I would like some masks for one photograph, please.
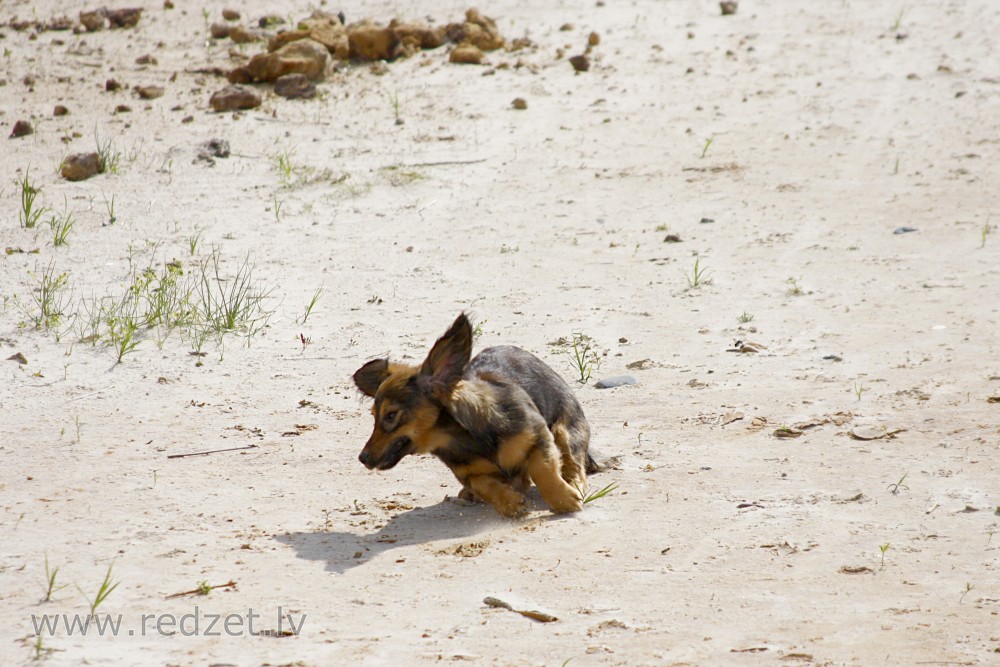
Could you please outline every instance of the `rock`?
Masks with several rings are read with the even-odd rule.
[[[240,66],[230,71],[226,76],[228,81],[233,84],[243,84],[252,83],[253,79],[246,66]]]
[[[731,15],[736,13],[738,6],[738,0],[722,0],[720,3],[721,15]]]
[[[224,39],[230,36],[232,27],[224,23],[215,22],[210,25],[210,34],[213,39]]]
[[[303,74],[297,73],[283,75],[275,81],[274,88],[275,94],[290,99],[308,99],[314,97],[316,93],[316,85]]]
[[[528,105],[525,99],[519,97],[512,100],[512,107],[517,110],[526,110]]]
[[[202,161],[206,162],[209,166],[214,166],[215,162],[215,158],[228,158],[230,154],[230,147],[227,141],[219,139],[212,139],[201,145],[198,153],[194,162]]]
[[[154,56],[150,54],[145,54],[140,56],[135,60],[136,64],[143,65],[151,65],[155,66],[159,64],[158,59]]]
[[[105,84],[105,90],[109,92],[114,92],[120,90],[122,86],[116,79],[108,79]]]
[[[466,11],[466,19],[464,23],[447,25],[445,29],[445,33],[450,41],[460,44],[465,43],[471,44],[483,51],[490,51],[498,49],[504,46],[504,41],[497,28],[493,19],[483,16],[475,9],[471,8]]]
[[[228,141],[220,139],[213,138],[201,145],[201,152],[215,158],[220,158],[224,159],[229,157],[231,153]]]
[[[453,49],[449,57],[449,62],[461,64],[482,64],[485,59],[485,55],[482,50],[471,44],[460,44]]]
[[[90,11],[81,11],[79,17],[81,22],[88,32],[94,32],[102,30],[108,25],[108,20],[106,11],[103,7],[99,9]]]
[[[638,384],[638,380],[634,376],[628,375],[622,375],[620,376],[615,376],[602,379],[595,384],[595,387],[600,389],[611,388],[628,385],[634,385]]]
[[[394,31],[387,26],[380,26],[369,20],[350,25],[347,29],[349,42],[350,58],[360,60],[391,60],[396,57],[399,44],[399,39]]]
[[[134,27],[139,22],[143,9],[141,8],[125,8],[113,10],[105,10],[111,28],[121,28]]]
[[[447,41],[444,28],[433,28],[421,23],[407,23],[394,20],[389,25],[405,47],[411,47],[415,49],[433,49],[441,46]]]
[[[96,152],[75,154],[66,157],[61,166],[60,172],[63,178],[70,181],[79,181],[87,179],[101,172],[101,164],[99,156]]]
[[[120,104],[116,106],[114,113],[118,114],[123,113],[128,113],[132,111],[131,106],[124,104]]]
[[[59,117],[64,116],[69,114],[68,108],[63,105],[55,105],[53,112],[53,116]]]
[[[589,34],[588,39],[588,45],[592,47],[600,44],[601,39],[599,34],[595,31]]]
[[[350,45],[347,31],[340,17],[317,10],[308,18],[299,23],[299,29],[307,32],[308,37],[324,45],[333,56],[341,60],[347,60],[350,56]]]
[[[259,32],[242,26],[233,26],[229,32],[229,36],[232,41],[239,44],[250,43],[264,40],[263,39],[263,35]]]
[[[254,81],[274,81],[285,74],[298,73],[303,74],[312,80],[322,79],[329,60],[328,50],[321,44],[309,38],[294,41],[273,52],[255,55],[245,67]]]
[[[163,96],[165,91],[162,86],[154,85],[149,85],[147,86],[137,86],[133,89],[138,93],[139,98],[147,100],[155,99]]]
[[[222,11],[222,15],[225,20],[230,21],[235,21],[240,19],[241,15],[239,11],[234,9],[228,8],[224,8]]]
[[[213,94],[210,99],[210,104],[213,110],[217,112],[221,112],[254,108],[260,105],[261,99],[259,95],[253,90],[244,86],[238,85],[231,85]]]
[[[590,70],[590,59],[585,55],[577,55],[570,58],[569,61],[576,72],[585,72]]]
[[[9,138],[18,138],[24,136],[33,134],[34,130],[30,122],[23,120],[19,120],[15,122]]]
[[[897,228],[893,231],[893,234],[897,235],[914,232],[919,231],[915,228],[906,226],[902,226]]]

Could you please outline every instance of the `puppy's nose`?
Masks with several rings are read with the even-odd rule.
[[[363,450],[358,458],[361,463],[368,467],[369,467],[369,457],[367,452]]]

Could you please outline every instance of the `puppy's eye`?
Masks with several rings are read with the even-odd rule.
[[[399,413],[395,410],[388,412],[383,416],[383,423],[386,428],[390,429],[394,427],[398,419]]]

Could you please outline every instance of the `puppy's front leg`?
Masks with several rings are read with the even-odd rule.
[[[526,514],[525,497],[510,486],[493,475],[481,474],[469,476],[464,482],[474,493],[477,497],[487,502],[502,516],[513,518]]]

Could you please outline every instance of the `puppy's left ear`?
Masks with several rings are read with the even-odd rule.
[[[471,356],[473,332],[469,319],[463,312],[443,336],[435,344],[422,365],[418,381],[419,385],[440,400],[446,400],[454,387],[461,378]]]
[[[388,365],[388,358],[370,360],[354,373],[353,379],[358,389],[367,396],[374,398],[380,385],[389,376]]]

